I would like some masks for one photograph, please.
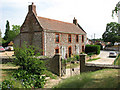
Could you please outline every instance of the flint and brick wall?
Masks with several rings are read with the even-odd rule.
[[[47,69],[54,73],[55,74],[59,76],[61,76],[61,56],[58,54],[55,55],[51,58],[47,59],[46,64]]]
[[[49,56],[54,56],[55,52],[55,48],[58,47],[59,47],[59,51],[61,55],[62,54],[61,50],[62,52],[61,47],[63,47],[61,46],[66,47],[66,52],[68,55],[68,47],[71,46],[72,48],[72,54],[77,54],[77,51],[75,50],[75,46],[78,46],[79,48],[79,53],[82,52],[82,46],[84,45],[85,47],[85,43],[82,43],[81,36],[80,34],[79,36],[79,41],[80,42],[76,43],[76,35],[78,34],[71,34],[72,41],[71,39],[72,42],[70,43],[68,43],[68,34],[64,33],[59,33],[60,41],[59,43],[55,43],[55,39],[56,35],[55,37],[56,33],[52,32],[46,32],[45,37],[46,37],[45,46],[46,50],[45,48],[46,52],[46,54],[44,55]],[[85,38],[84,40],[86,40]]]

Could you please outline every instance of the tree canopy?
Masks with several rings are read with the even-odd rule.
[[[115,22],[110,22],[112,23],[108,23],[106,27],[106,31],[104,32],[102,36],[104,41],[107,42],[112,42],[113,45],[115,42],[120,42],[120,37],[119,33],[120,29],[120,24],[119,24]]]
[[[10,27],[9,22],[7,19],[6,26],[5,35],[3,39],[6,40],[8,39],[8,32],[10,31]]]
[[[13,41],[13,40],[20,32],[20,25],[12,25],[12,30],[9,30],[8,34],[9,32],[8,37],[8,41]]]
[[[14,40],[14,39],[20,32],[20,25],[12,25],[12,30],[10,30],[9,21],[7,20],[6,26],[5,35],[2,41],[2,44],[5,48],[7,46],[9,42]]]
[[[115,7],[113,11],[112,9],[112,16],[113,18],[114,14],[118,14],[118,12],[120,9],[120,2],[118,2]]]

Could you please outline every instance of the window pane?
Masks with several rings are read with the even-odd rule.
[[[56,42],[59,42],[59,34],[56,34]]]
[[[76,42],[78,42],[79,38],[78,40],[78,35],[76,35]]]
[[[68,35],[68,41],[71,42],[71,35]]]
[[[82,42],[84,42],[84,35],[82,35]]]

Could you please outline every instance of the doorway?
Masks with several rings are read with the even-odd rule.
[[[68,48],[68,54],[70,58],[72,54],[72,47],[70,45]]]

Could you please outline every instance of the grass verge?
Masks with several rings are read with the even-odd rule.
[[[120,81],[117,80],[119,80],[118,77],[118,70],[114,69],[102,69],[104,70],[95,71],[97,72],[92,72],[82,73],[82,74],[71,77],[64,80],[60,83],[52,88],[55,88],[53,89],[60,88],[120,88],[120,86],[117,84],[120,83]]]
[[[87,60],[87,62],[92,61],[94,61],[100,59],[100,58],[101,57],[97,58]]]

